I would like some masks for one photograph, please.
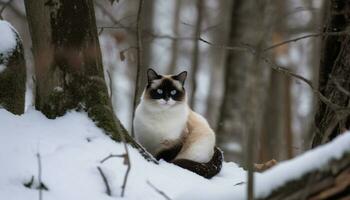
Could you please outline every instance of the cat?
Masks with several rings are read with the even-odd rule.
[[[160,75],[152,69],[148,69],[147,73],[148,83],[142,94],[140,102],[135,111],[135,117],[133,123],[136,140],[142,145],[157,159],[163,159],[203,176],[203,177],[210,178],[220,172],[222,164],[223,156],[221,151],[215,147],[215,134],[204,117],[197,113],[191,110],[187,104],[187,95],[184,86],[187,75],[186,70],[176,75]]]

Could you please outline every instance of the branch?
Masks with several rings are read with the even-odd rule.
[[[113,14],[112,14],[102,5],[100,0],[95,0],[94,3],[98,8],[100,8],[103,13],[112,21],[113,25],[118,25],[120,29],[125,29],[129,31],[131,30],[131,28],[122,24],[122,23],[113,16]],[[114,28],[114,29],[118,27],[97,27],[100,28]]]
[[[297,42],[297,41],[313,37],[326,36],[333,36],[346,35],[350,34],[350,32],[348,31],[342,31],[338,32],[330,32],[314,33],[310,34],[295,38],[291,39],[278,43],[277,43],[266,48],[262,51],[268,51],[275,48],[280,46],[285,45],[292,42]]]
[[[335,79],[331,77],[330,78],[330,79],[335,85],[339,91],[346,95],[350,97],[350,91],[349,91],[342,86],[340,85],[339,81],[338,81]]]
[[[113,101],[112,102],[113,95],[113,88],[112,90],[113,85],[112,78],[109,70],[107,70],[107,72],[109,79],[110,94],[110,99],[112,103]]]
[[[37,153],[36,156],[37,156],[38,166],[38,178],[39,184],[38,188],[39,192],[39,200],[42,200],[42,186],[41,188],[42,182],[42,171],[41,158],[40,153]]]
[[[110,159],[110,158],[117,157],[119,158],[122,157],[124,158],[126,155],[126,154],[117,155],[111,154],[110,155],[100,161],[101,164]]]
[[[156,187],[149,181],[147,179],[147,184],[151,187],[158,193],[163,196],[166,200],[171,200],[171,198],[162,191]]]
[[[143,53],[142,44],[142,23],[141,18],[143,3],[144,3],[143,0],[139,0],[139,4],[137,16],[137,61],[137,67],[135,85],[135,89],[133,101],[133,106],[132,121],[133,122],[135,115],[135,111],[138,101],[139,96],[139,92],[141,85],[141,81],[140,77],[142,64],[142,51]],[[132,122],[132,126],[131,134],[134,138],[134,126]]]
[[[339,111],[343,111],[350,112],[350,108],[347,107],[343,107],[333,103],[332,101],[327,98],[318,90],[314,87],[311,81],[302,76],[290,71],[286,67],[282,67],[273,62],[265,53],[260,55],[260,59],[261,59],[266,63],[274,70],[278,72],[282,73],[286,75],[297,79],[300,80],[308,85],[316,96],[324,103],[336,112]],[[227,50],[240,51],[247,52],[253,55],[257,54],[255,48],[248,44],[242,44],[239,46],[235,46],[217,45],[210,42],[202,38],[199,38],[199,40],[207,44],[218,48],[222,48]]]
[[[125,191],[128,178],[129,173],[131,168],[130,158],[129,155],[129,151],[126,143],[124,139],[123,141],[125,150],[125,155],[126,155],[124,159],[124,164],[127,165],[127,169],[124,177],[122,188],[121,197],[125,197],[124,196]]]
[[[101,176],[106,187],[106,192],[108,196],[111,196],[111,192],[110,187],[108,183],[107,179],[101,168],[98,166],[97,168]]]
[[[126,186],[128,178],[128,177],[131,167],[130,159],[129,154],[129,150],[127,144],[126,144],[124,136],[122,136],[122,141],[124,146],[125,152],[124,154],[118,155],[111,154],[109,155],[105,158],[100,161],[100,163],[103,163],[111,158],[116,158],[114,157],[120,158],[124,158],[124,165],[127,165],[127,169],[125,173],[125,175],[123,181],[122,188],[121,197],[124,197]]]

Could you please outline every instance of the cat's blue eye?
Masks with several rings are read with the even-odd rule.
[[[159,94],[162,94],[163,92],[163,90],[161,89],[157,89],[157,93]]]
[[[172,94],[170,95],[174,95],[178,92],[176,90],[172,90],[170,93]]]

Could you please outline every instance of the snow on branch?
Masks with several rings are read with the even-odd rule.
[[[344,182],[338,180],[346,180],[346,177],[350,178],[350,132],[346,132],[335,139],[331,142],[315,149],[311,150],[296,158],[282,163],[264,173],[256,175],[256,186],[255,197],[258,199],[302,199],[304,198],[309,199],[316,198],[318,194],[328,197],[326,198],[334,197],[333,195],[340,193],[350,187],[350,181]]]

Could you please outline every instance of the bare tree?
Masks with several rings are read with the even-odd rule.
[[[290,94],[291,90],[289,77],[270,69],[270,76],[267,91],[266,104],[264,108],[263,126],[262,126],[260,138],[260,144],[259,159],[261,163],[272,159],[284,160],[292,157],[291,130],[291,111]],[[286,36],[287,28],[285,25],[286,21],[283,17],[286,13],[286,1],[281,1],[273,0],[275,15],[278,16],[273,19],[274,23],[272,38],[272,42],[275,43],[281,42]],[[275,59],[287,53],[288,47],[287,45],[273,49],[272,55]]]
[[[247,53],[244,49],[244,51],[229,51],[227,54],[224,74],[225,78],[224,92],[223,101],[220,109],[220,113],[217,130],[218,140],[218,145],[224,150],[226,160],[233,160],[239,163],[243,164],[243,149],[245,149],[246,133],[248,126],[246,123],[247,108],[250,106],[248,102],[249,98],[255,98],[259,100],[261,105],[265,103],[265,95],[264,90],[268,84],[266,82],[267,74],[263,63],[260,63],[258,71],[249,71],[253,58],[252,54]],[[231,18],[231,28],[229,36],[229,46],[239,45],[243,43],[255,45],[258,45],[257,32],[257,17],[256,13],[259,12],[259,6],[253,1],[239,1],[234,2],[232,5]],[[253,81],[254,79],[257,93],[252,93],[248,91],[247,86],[248,81]],[[258,124],[261,122],[257,121],[255,122]]]
[[[168,74],[174,74],[177,66],[177,62],[179,51],[178,46],[179,41],[176,39],[175,38],[172,42],[171,51],[171,55],[170,62],[168,68]],[[175,3],[175,8],[173,26],[173,33],[175,37],[179,37],[179,32],[180,18],[180,14],[182,2],[182,0],[177,0]]]
[[[350,61],[350,36],[348,35],[328,35],[324,36],[319,73],[319,91],[333,103],[343,107],[349,107],[350,92]],[[349,128],[350,123],[349,110],[339,110],[329,106],[320,101],[316,113],[315,120],[314,137],[312,143],[312,148],[331,140],[345,130]],[[350,8],[346,0],[337,0],[331,2],[328,7],[324,32],[340,32],[348,29],[350,26],[349,20],[346,19],[350,14]]]
[[[194,40],[194,44],[192,57],[191,76],[191,90],[190,103],[189,103],[191,108],[194,108],[195,99],[195,95],[197,87],[197,82],[196,76],[198,71],[199,63],[200,49],[199,44],[199,40],[201,32],[201,26],[203,18],[204,1],[202,0],[197,0],[196,3],[197,19],[195,27]]]
[[[208,51],[208,55],[210,55],[210,71],[209,69],[210,83],[208,89],[208,96],[205,116],[208,121],[212,127],[217,127],[217,125],[219,118],[221,102],[223,94],[223,81],[222,81],[224,77],[223,73],[226,53],[225,49],[212,47],[210,45],[210,49]],[[230,27],[230,21],[232,6],[233,1],[220,0],[217,9],[219,10],[214,10],[207,8],[208,12],[206,16],[210,19],[206,19],[213,27],[208,34],[211,39],[212,43],[223,44],[228,40],[228,34]],[[215,16],[212,20],[211,18]]]

